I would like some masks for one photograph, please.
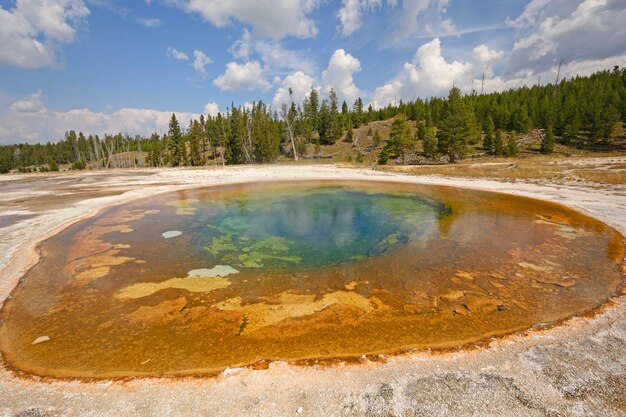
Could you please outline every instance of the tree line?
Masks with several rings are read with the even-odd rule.
[[[307,152],[318,153],[322,146],[332,145],[341,139],[352,140],[353,129],[371,122],[394,118],[390,137],[380,151],[379,162],[386,163],[393,158],[404,161],[407,154],[414,150],[417,141],[422,141],[424,157],[441,158],[453,162],[466,156],[469,149],[480,147],[487,154],[513,156],[517,154],[517,135],[540,129],[542,135],[541,152],[551,153],[557,143],[570,146],[587,147],[598,145],[610,145],[619,121],[626,122],[626,69],[615,68],[588,76],[579,76],[554,84],[518,88],[490,94],[462,94],[458,88],[453,88],[447,98],[418,99],[389,105],[383,108],[364,107],[361,97],[349,106],[345,101],[340,104],[333,89],[324,100],[314,88],[301,104],[291,101],[276,110],[259,100],[248,107],[230,107],[226,112],[189,121],[185,130],[173,114],[166,133],[147,136],[115,134],[101,136],[69,131],[57,142],[0,146],[0,172],[39,170],[58,170],[61,164],[73,169],[184,166],[269,163],[275,162],[280,156],[296,159],[307,157]],[[411,135],[407,121],[417,122],[417,134]]]

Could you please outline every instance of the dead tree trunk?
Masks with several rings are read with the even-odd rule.
[[[142,140],[138,139],[138,158],[139,166],[141,167],[145,167],[145,162],[141,146],[141,141]]]
[[[107,143],[106,141],[106,137],[102,145],[106,145],[107,151],[108,152],[105,152],[104,146],[103,147],[103,153],[106,153],[106,159],[106,164],[105,168],[107,169],[110,167],[113,155],[114,148],[113,139],[112,137]]]
[[[281,110],[282,116],[286,123],[288,135],[290,139],[294,156],[294,160],[297,161],[299,160],[296,149],[294,137],[290,118],[289,117],[286,104],[282,104]]]

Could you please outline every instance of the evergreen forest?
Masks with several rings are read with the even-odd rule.
[[[315,158],[324,147],[332,146],[339,141],[354,142],[353,130],[376,121],[390,120],[390,135],[384,142],[370,127],[368,134],[373,137],[374,146],[362,152],[375,152],[378,164],[409,163],[419,153],[421,157],[441,163],[452,163],[472,155],[515,156],[519,153],[519,137],[537,130],[542,140],[537,152],[549,154],[559,145],[592,150],[611,146],[626,119],[626,69],[617,68],[565,80],[557,84],[540,85],[487,94],[462,94],[457,87],[452,88],[447,98],[432,98],[398,103],[379,109],[365,107],[361,98],[352,103],[339,102],[333,89],[324,99],[317,90],[312,90],[303,103],[290,102],[277,110],[262,102],[255,102],[252,106],[231,108],[215,116],[201,116],[198,120],[181,121],[172,115],[167,132],[156,132],[149,136],[131,136],[120,133],[112,133],[101,136],[70,130],[56,142],[0,146],[0,172],[56,171],[60,169],[91,169],[273,163],[279,160],[295,160]],[[413,130],[408,127],[411,122],[417,127]]]

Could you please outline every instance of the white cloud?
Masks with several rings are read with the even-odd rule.
[[[217,27],[224,27],[230,24],[235,20],[252,27],[253,32],[258,36],[279,39],[291,35],[303,38],[312,37],[318,33],[314,22],[307,15],[319,6],[321,0],[180,0],[175,2],[188,12],[199,13],[204,19]]]
[[[89,11],[82,0],[18,0],[13,13],[18,14],[27,19],[32,26],[47,38],[59,42],[70,42],[74,41],[76,29],[72,24],[77,24],[84,18],[89,15]]]
[[[205,66],[213,62],[212,59],[199,50],[193,50],[194,60],[192,64],[195,71],[203,77],[205,77],[208,75]]]
[[[447,62],[442,54],[440,40],[436,38],[430,42],[423,45],[418,49],[412,61],[405,63],[403,69],[397,77],[390,82],[376,89],[373,95],[372,103],[374,107],[382,107],[401,99],[406,100],[411,100],[418,97],[445,96],[453,85],[457,85],[462,89],[471,83],[474,67],[473,63],[466,63],[457,61]]]
[[[452,0],[438,0],[437,3],[437,7],[438,11],[443,13],[447,12],[447,7],[450,5],[451,1]]]
[[[0,111],[0,142],[5,144],[20,142],[54,141],[63,137],[64,133],[69,130],[81,131],[87,134],[123,133],[148,135],[153,132],[163,133],[167,131],[170,118],[173,112],[184,127],[191,118],[199,118],[199,114],[184,112],[161,111],[150,109],[124,108],[111,112],[95,112],[88,109],[74,109],[67,111],[58,111],[46,109],[41,102],[42,91],[38,91],[25,99],[17,101],[10,106],[5,107],[6,111]]]
[[[398,96],[399,94],[403,94],[403,90],[405,86],[405,82],[396,79],[375,89],[371,103],[374,109],[378,109],[384,107],[389,104],[397,104],[398,100],[403,98]],[[398,78],[402,78],[400,75]]]
[[[514,20],[508,20],[507,23],[511,26],[520,29],[527,28],[534,25],[544,12],[551,13],[561,8],[564,2],[549,0],[531,0],[526,6],[520,16]],[[550,4],[553,3],[558,3],[555,10],[549,10]]]
[[[451,18],[443,20],[442,15],[446,13],[451,0],[402,0],[402,12],[396,33],[396,37],[400,39],[405,39],[417,33],[419,29],[418,21],[421,15],[427,15],[423,20],[430,22],[425,26],[425,30],[428,34],[433,32],[433,25],[439,21],[438,26],[443,30],[443,34],[456,34],[457,30]],[[396,1],[388,2],[391,6],[395,5]]]
[[[130,14],[130,9],[121,5],[120,3],[124,3],[117,0],[84,0],[88,5],[100,8],[117,15],[125,19]]]
[[[316,73],[318,70],[316,63],[308,54],[302,51],[286,49],[281,42],[276,41],[260,40],[253,39],[249,31],[244,28],[241,38],[234,42],[229,49],[234,58],[246,61],[250,61],[253,55],[258,56],[264,65],[264,71],[269,75],[273,75],[277,74],[282,75],[296,71],[302,71],[309,74]]]
[[[255,50],[259,55],[270,71],[286,69],[292,71],[300,71],[311,74],[318,71],[317,66],[313,60],[302,52],[286,49],[280,43],[274,42],[259,41],[255,43]]]
[[[73,42],[76,34],[77,26],[89,15],[89,11],[82,0],[18,0],[13,9],[5,9],[0,6],[0,65],[28,68],[37,68],[55,65],[55,55],[60,45]]]
[[[252,91],[257,90],[266,91],[270,89],[271,85],[266,79],[262,67],[258,61],[251,61],[244,64],[239,64],[235,62],[229,62],[226,66],[226,72],[212,82],[223,91],[241,91],[245,90]]]
[[[353,102],[362,94],[358,87],[354,84],[354,74],[361,71],[360,61],[356,58],[349,54],[343,49],[339,49],[334,52],[330,59],[327,69],[322,72],[322,77],[323,91],[327,93],[334,87],[340,101],[345,100],[349,103]]]
[[[401,38],[405,38],[417,31],[418,28],[417,17],[427,9],[434,0],[403,0],[403,9],[402,18],[399,29],[399,35]]]
[[[473,56],[478,66],[477,69],[484,71],[486,77],[493,77],[493,65],[497,62],[504,56],[504,52],[491,49],[487,46],[482,44],[473,49]]]
[[[178,50],[172,47],[168,47],[166,51],[166,55],[175,59],[180,60],[189,60],[189,56],[185,53]]]
[[[340,25],[338,28],[343,36],[350,36],[362,26],[362,15],[363,11],[376,7],[380,7],[382,4],[382,0],[342,0],[342,8],[337,12],[337,16],[340,21]]]
[[[204,78],[208,76],[205,66],[213,62],[213,60],[201,51],[197,49],[193,51],[193,55],[194,59],[191,65],[198,74]],[[190,58],[188,54],[184,52],[178,50],[172,47],[168,47],[166,51],[166,55],[175,59],[180,60],[188,61]]]
[[[340,21],[339,29],[344,36],[348,36],[358,30],[362,25],[361,15],[362,13],[362,2],[359,0],[343,0],[342,4],[342,8],[338,11],[337,16]]]
[[[476,60],[481,63],[487,63],[494,62],[500,59],[504,55],[503,51],[498,51],[490,49],[487,45],[481,44],[473,49],[473,54]]]
[[[556,67],[561,59],[567,62],[597,61],[626,53],[626,24],[626,8],[623,0],[590,0],[568,1],[558,0],[549,2],[542,0],[532,0],[522,14],[516,20],[508,22],[515,27],[528,28],[522,37],[515,42],[506,72],[507,76],[514,77],[529,71],[535,75]]]
[[[403,40],[418,31],[418,20],[419,16],[428,11],[439,19],[438,15],[444,14],[451,0],[402,0],[402,10],[399,14],[399,21],[396,28],[396,37]],[[363,13],[383,6],[383,0],[342,0],[342,6],[337,13],[337,17],[340,22],[338,29],[343,36],[350,36],[363,26]],[[440,25],[446,33],[455,33],[456,29],[451,19],[447,19],[440,22]],[[386,2],[388,7],[395,8],[399,2],[396,0],[387,0]],[[426,31],[433,30],[428,24]]]
[[[210,102],[205,105],[204,109],[204,113],[214,117],[218,115],[220,113],[219,106],[218,104],[214,102]]]
[[[45,109],[41,101],[42,94],[43,94],[42,90],[38,90],[27,98],[22,100],[19,100],[11,104],[10,110],[17,113],[44,113]]]
[[[254,43],[252,39],[252,36],[248,29],[244,28],[241,38],[232,45],[229,50],[230,52],[235,58],[248,60],[253,52],[254,48]]]
[[[140,24],[147,27],[152,28],[160,27],[163,23],[161,19],[155,18],[141,17],[143,18],[137,18],[136,21]]]
[[[280,86],[275,93],[272,104],[275,109],[279,109],[284,104],[290,105],[290,98],[289,91],[291,88],[293,95],[293,101],[300,104],[309,93],[313,86],[315,80],[310,76],[300,71],[294,73],[289,75],[282,80]]]
[[[451,18],[450,18],[443,20],[440,24],[441,28],[443,29],[446,34],[453,34],[457,32],[457,30]]]

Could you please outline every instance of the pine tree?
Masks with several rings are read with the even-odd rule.
[[[51,171],[59,171],[59,167],[57,163],[54,159],[50,159],[48,163],[48,170]]]
[[[347,115],[349,111],[348,108],[348,106],[345,100],[342,103],[341,111],[342,115]]]
[[[541,147],[541,153],[545,154],[549,154],[554,152],[556,140],[554,135],[552,126],[548,126],[545,132],[545,136],[542,138]]]
[[[578,141],[578,137],[579,133],[580,123],[577,116],[574,116],[570,121],[565,124],[562,135],[561,140],[562,144],[567,144],[569,145],[574,144]]]
[[[505,152],[507,156],[516,156],[519,154],[519,150],[517,140],[517,133],[514,131],[512,131],[508,138],[506,147]]]
[[[423,142],[424,151],[424,155],[429,158],[435,158],[437,151],[437,143],[436,134],[433,127],[427,128],[425,136]]]
[[[427,129],[424,123],[420,123],[418,128],[417,135],[417,139],[420,141],[424,141],[425,137],[426,139]]]
[[[503,156],[505,153],[505,149],[502,130],[498,129],[496,132],[494,140],[494,144],[493,148],[494,150],[494,154],[497,156]]]
[[[168,142],[169,160],[172,166],[177,166],[181,164],[182,160],[182,133],[179,124],[174,113],[173,113],[169,123],[168,138]]]
[[[379,147],[382,141],[382,140],[381,136],[378,130],[375,130],[373,138],[374,146]]]
[[[250,155],[246,155],[245,151],[246,151],[244,140],[247,136],[246,121],[247,116],[245,113],[243,108],[231,108],[230,122],[226,131],[226,148],[225,153],[227,164],[233,164],[250,163]]]
[[[604,118],[599,108],[595,108],[590,119],[592,120],[590,129],[591,137],[592,142],[597,143],[603,139],[604,135]]]
[[[519,108],[512,114],[511,119],[511,128],[514,130],[518,130],[524,133],[528,133],[531,127],[531,123],[526,106],[522,106],[524,107]]]
[[[310,144],[312,140],[312,136],[313,132],[319,132],[319,118],[318,116],[320,108],[319,101],[319,95],[316,89],[312,89],[309,94],[308,100],[305,101],[304,106],[304,111],[305,131]]]
[[[485,134],[483,145],[484,149],[491,153],[494,151],[494,135],[495,125],[492,117],[489,114],[485,120],[485,124],[484,128]]]
[[[450,91],[443,119],[437,135],[439,151],[448,157],[450,162],[455,162],[460,158],[464,157],[467,150],[467,146],[477,135],[476,122],[472,111],[462,99],[460,90],[455,86]]]
[[[319,110],[318,119],[318,125],[317,130],[319,134],[319,144],[326,144],[330,143],[330,133],[332,122],[330,110],[325,99],[321,105]]]
[[[434,158],[437,154],[437,135],[435,132],[434,128],[430,127],[426,129],[426,134],[424,137],[424,155],[428,158]]]
[[[80,152],[78,146],[78,141],[76,133],[73,129],[66,133],[66,140],[71,153],[68,156],[67,162],[77,162],[81,160]]]
[[[415,145],[411,137],[409,125],[406,117],[402,114],[395,117],[391,127],[390,137],[385,147],[387,148],[390,155],[395,158],[400,157],[405,164],[406,153],[412,149]]]
[[[389,153],[387,149],[387,147],[383,147],[379,155],[378,164],[381,165],[385,165],[388,163],[389,157]]]
[[[354,115],[353,120],[354,128],[357,128],[363,124],[364,122],[363,103],[361,98],[359,97],[355,102],[353,106],[353,113]]]
[[[201,149],[201,143],[203,132],[202,126],[198,120],[194,120],[191,125],[188,135],[189,151],[188,161],[191,166],[199,166],[204,164],[203,153]]]
[[[332,87],[329,94],[330,102],[330,126],[328,134],[328,144],[333,144],[342,136],[343,132],[343,127],[342,118],[339,112],[338,106],[338,102],[336,93]]]
[[[612,105],[607,105],[603,111],[602,124],[602,130],[601,139],[603,144],[610,144],[612,140],[612,136],[618,121],[620,120],[620,115],[616,108]]]

